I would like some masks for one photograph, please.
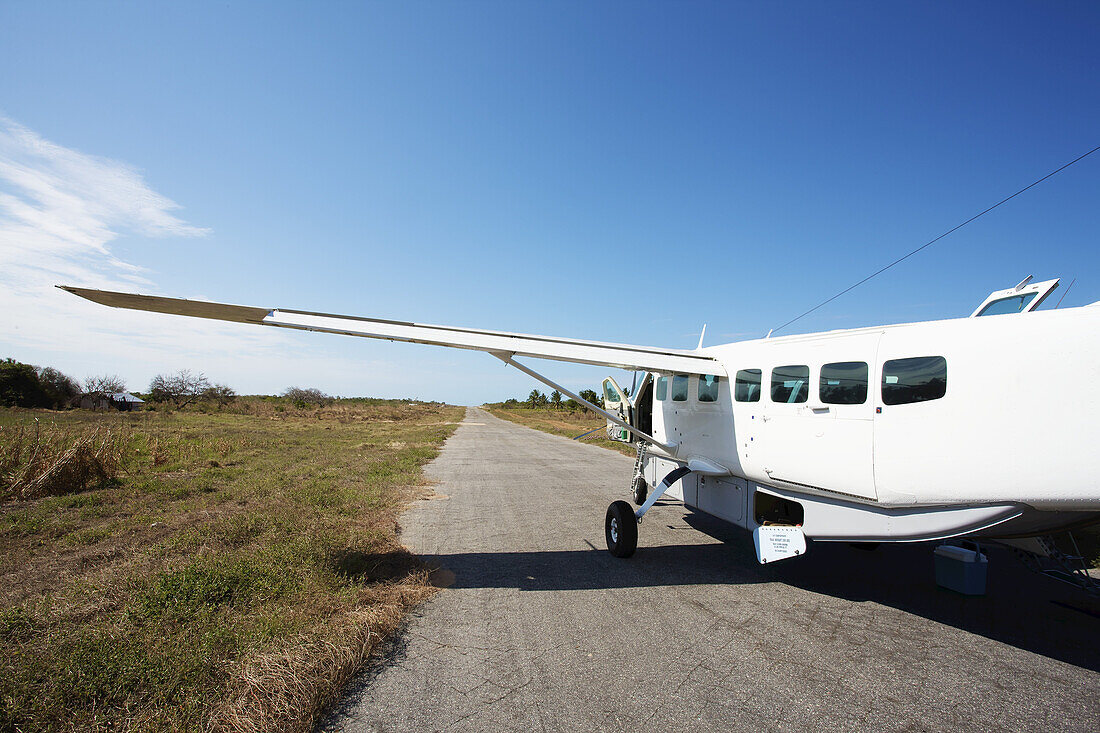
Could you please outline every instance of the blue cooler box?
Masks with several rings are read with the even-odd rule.
[[[942,587],[967,595],[985,595],[988,559],[980,550],[950,545],[941,545],[934,550],[935,574],[936,583]]]

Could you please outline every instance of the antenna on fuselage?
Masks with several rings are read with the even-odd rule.
[[[1066,295],[1072,287],[1076,280],[1076,278],[1074,277],[1063,293],[1057,304],[1054,307],[1054,309],[1057,309]]]
[[[703,323],[702,330],[700,335],[698,344],[696,350],[701,350],[703,347],[703,342],[707,325],[707,324]]]

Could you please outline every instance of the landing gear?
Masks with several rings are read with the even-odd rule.
[[[645,500],[640,509],[635,512],[626,501],[616,501],[609,506],[605,519],[605,536],[608,549],[614,556],[623,558],[629,557],[636,551],[637,543],[638,525],[645,514],[665,492],[671,485],[691,472],[688,467],[682,466],[671,471]]]
[[[637,548],[638,532],[638,521],[633,510],[626,501],[615,501],[608,508],[605,519],[605,536],[607,548],[614,557],[625,558],[632,556]]]
[[[632,474],[633,478],[631,486],[632,495],[634,503],[640,506],[646,501],[648,490],[648,485],[644,477],[644,470],[646,463],[646,457],[649,445],[646,442],[639,440],[636,452],[636,458]]]

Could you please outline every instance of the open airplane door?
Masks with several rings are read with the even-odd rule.
[[[620,419],[632,426],[635,425],[632,405],[626,394],[612,377],[608,377],[603,380],[603,406],[606,411],[619,415]],[[612,440],[627,443],[634,441],[634,436],[627,430],[608,419],[607,424],[607,435]]]

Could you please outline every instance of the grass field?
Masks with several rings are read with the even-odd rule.
[[[597,429],[598,431],[580,440],[611,449],[632,456],[636,454],[634,445],[611,441],[603,429],[606,425],[606,419],[590,412],[579,411],[573,412],[564,409],[542,408],[513,408],[491,403],[482,407],[497,417],[553,434],[572,438]]]
[[[422,566],[398,543],[397,515],[408,502],[430,493],[420,472],[462,418],[462,407],[379,401],[340,402],[324,408],[297,409],[280,401],[245,399],[231,412],[60,413],[0,408],[0,730],[308,730],[317,712],[358,668],[377,643],[396,628],[406,610],[433,593]]]

